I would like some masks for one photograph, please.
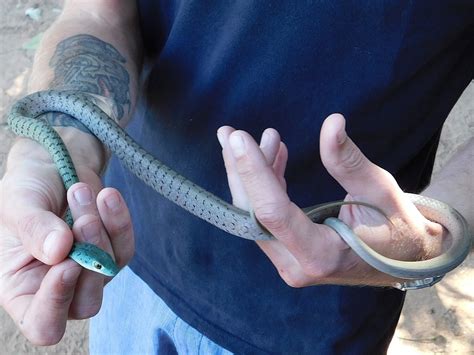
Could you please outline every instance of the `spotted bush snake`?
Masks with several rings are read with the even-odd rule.
[[[64,143],[54,129],[46,121],[37,118],[42,114],[52,111],[62,112],[71,116],[78,120],[85,126],[122,161],[124,165],[144,182],[162,195],[191,213],[226,232],[239,237],[251,240],[268,240],[274,238],[256,220],[251,213],[240,209],[226,202],[190,181],[162,163],[144,150],[119,126],[99,108],[91,102],[85,94],[74,92],[50,90],[31,94],[16,102],[8,115],[8,122],[11,129],[17,135],[34,139],[48,150],[57,167],[66,189],[78,181],[75,169]],[[401,261],[390,259],[379,254],[369,247],[348,228],[343,225],[336,217],[340,207],[346,202],[332,202],[304,209],[310,219],[316,223],[324,223],[336,230],[339,234],[359,256],[372,266],[383,272],[402,279],[417,279],[443,275],[457,266],[464,260],[470,249],[471,239],[465,219],[453,208],[439,201],[414,194],[406,194],[425,217],[444,226],[452,236],[452,243],[446,252],[439,256],[428,260],[418,261]],[[119,270],[112,257],[106,252],[91,244],[75,243],[69,256],[83,267],[113,277]],[[365,203],[351,202],[373,208],[382,213],[381,209]],[[72,219],[68,217],[68,223],[72,225]]]

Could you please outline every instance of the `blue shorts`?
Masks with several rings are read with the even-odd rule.
[[[136,275],[127,266],[105,288],[102,308],[98,315],[91,319],[90,325],[89,344],[91,354],[216,354],[223,355],[232,353],[216,344],[182,320]]]

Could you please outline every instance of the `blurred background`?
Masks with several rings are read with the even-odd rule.
[[[389,350],[389,355],[402,354],[474,354],[474,255],[471,255],[458,269],[446,276],[444,280],[432,288],[408,293],[401,319]],[[7,129],[5,116],[11,104],[26,93],[26,87],[35,50],[43,33],[61,12],[62,0],[31,1],[27,0],[1,0],[0,6],[0,176],[3,175],[5,160],[14,135]],[[0,355],[21,354],[88,354],[88,342],[87,337],[88,321],[70,321],[65,336],[58,345],[51,347],[34,347],[18,331],[8,315],[0,308]],[[452,110],[444,127],[441,141],[436,159],[434,175],[439,171],[450,156],[470,137],[474,135],[474,83],[470,84]]]

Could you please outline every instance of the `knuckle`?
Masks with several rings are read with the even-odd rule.
[[[300,273],[285,272],[284,270],[279,270],[279,272],[280,276],[287,285],[293,288],[300,288],[308,286],[310,286],[306,277]]]
[[[245,179],[249,179],[253,177],[256,173],[256,168],[251,159],[249,159],[247,155],[244,155],[236,159],[237,164],[236,165],[236,170],[240,177],[245,180]]]
[[[40,224],[39,221],[39,217],[35,214],[31,214],[27,216],[18,220],[18,229],[23,233],[26,235],[34,235],[36,232]]]
[[[104,237],[105,233],[103,229],[102,223],[98,216],[92,215],[85,215],[80,217],[76,220],[76,224],[74,225],[74,229],[78,231],[79,235],[81,235],[84,241],[96,245],[100,245]]]
[[[40,215],[32,213],[21,218],[17,222],[16,229],[20,238],[24,244],[29,246],[33,250],[37,250],[38,252],[42,252],[42,244],[43,240],[47,235],[45,227],[44,219],[42,219]]]
[[[360,150],[354,145],[348,149],[344,150],[340,158],[340,167],[349,172],[360,170],[364,165],[365,157]]]
[[[387,193],[387,197],[393,199],[394,197],[394,193],[395,193],[399,192],[400,188],[397,181],[393,175],[388,171],[380,167],[375,165],[376,169],[378,169],[380,174],[380,179],[381,181],[385,181],[386,183],[387,188],[382,190],[386,195]]]
[[[89,302],[86,304],[80,304],[82,305],[76,307],[72,307],[70,313],[70,317],[77,320],[88,319],[96,315],[99,311],[102,305],[102,300],[100,297],[99,299]]]
[[[308,285],[300,278],[285,278],[284,280],[287,285],[293,288],[302,288]]]
[[[313,262],[302,262],[301,265],[303,272],[316,282],[321,281],[329,277],[333,274],[334,270],[332,266],[327,263]]]
[[[281,232],[286,232],[289,228],[289,219],[285,208],[280,207],[274,204],[265,204],[255,209],[255,217],[266,227],[270,230],[276,233]]]
[[[69,307],[71,301],[74,293],[74,288],[71,289],[70,285],[63,285],[61,290],[54,290],[60,292],[51,292],[51,293],[49,297],[49,302],[51,302],[51,305],[54,309],[61,310],[65,308]]]
[[[132,232],[133,228],[130,218],[125,218],[123,220],[119,221],[118,221],[113,225],[110,228],[109,233],[115,235],[126,235]]]
[[[21,331],[26,338],[33,344],[39,346],[50,346],[59,343],[64,334],[64,330],[60,331],[47,327],[40,327],[33,325],[24,325],[20,324]]]

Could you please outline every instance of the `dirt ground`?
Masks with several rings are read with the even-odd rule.
[[[461,354],[474,353],[474,276],[474,257],[470,256],[456,271],[451,273],[439,284],[429,289],[409,293],[399,325],[389,350],[389,355],[402,354]],[[13,136],[6,129],[5,114],[13,101],[25,94],[26,84],[30,71],[37,35],[44,31],[60,12],[62,1],[58,0],[37,1],[23,0],[2,0],[0,4],[0,66],[1,70],[0,83],[0,177],[3,173],[4,163]],[[74,321],[69,323],[65,337],[56,347],[36,347],[27,342],[18,331],[7,314],[0,308],[0,355],[21,354],[86,354],[88,344],[87,335],[88,321]],[[436,162],[435,173],[440,170],[446,161],[466,139],[474,134],[474,83],[470,84],[452,111],[445,126]],[[28,8],[31,17],[24,15]]]

